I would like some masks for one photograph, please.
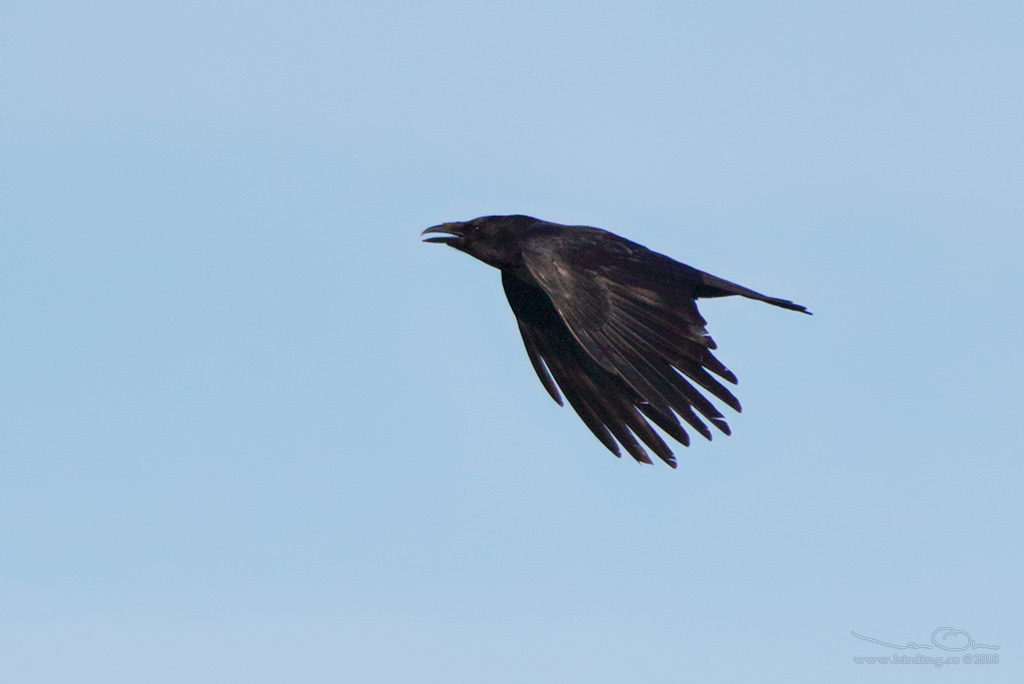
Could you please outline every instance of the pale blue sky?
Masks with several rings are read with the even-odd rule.
[[[851,637],[850,630],[892,643],[925,642],[938,626],[965,630],[1002,656],[978,681],[1024,681],[1021,424],[1024,320],[1024,5],[1017,3],[64,3],[6,1],[0,11],[0,222],[2,473],[0,480],[2,679],[12,682],[540,682],[931,681],[980,666],[855,665],[853,656],[890,656],[894,650]],[[729,416],[734,435],[678,449],[678,471],[615,459],[536,382],[494,269],[418,238],[425,226],[497,212],[606,227],[706,271],[809,306],[812,318],[741,300],[702,304],[723,361],[739,375],[744,414]]]

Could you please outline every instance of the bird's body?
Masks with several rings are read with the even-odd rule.
[[[519,215],[482,217],[468,222],[446,223],[423,232],[446,235],[426,240],[447,244],[501,270],[504,290],[516,318],[531,362],[542,384],[555,401],[562,404],[559,388],[587,426],[608,449],[619,456],[619,444],[639,462],[652,462],[641,442],[672,467],[677,464],[671,450],[649,423],[653,423],[685,446],[690,439],[679,418],[708,439],[712,437],[704,419],[726,434],[731,430],[720,412],[691,382],[739,412],[739,402],[718,378],[736,384],[736,377],[711,353],[716,347],[697,308],[697,298],[738,295],[806,313],[806,308],[790,301],[770,297],[702,272],[600,228],[561,225]]]

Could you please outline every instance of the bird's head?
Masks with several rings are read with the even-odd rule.
[[[525,231],[541,222],[532,217],[520,215],[509,216],[486,216],[463,222],[444,223],[424,230],[422,234],[440,234],[439,236],[426,238],[425,242],[446,244],[499,269],[514,269],[520,265],[521,251],[519,240]]]

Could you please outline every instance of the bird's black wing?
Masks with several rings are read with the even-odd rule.
[[[502,272],[502,281],[509,302],[516,317],[529,358],[542,384],[555,401],[562,404],[559,387],[582,420],[598,439],[616,455],[621,454],[616,439],[638,462],[651,463],[650,457],[638,441],[637,436],[663,460],[674,468],[676,461],[670,448],[645,419],[641,411],[683,444],[688,444],[688,436],[673,416],[659,413],[642,399],[623,379],[599,365],[577,341],[555,309],[548,295],[539,287],[508,272]]]
[[[593,234],[595,240],[581,240],[577,232],[570,241],[558,240],[556,244],[528,245],[523,251],[523,263],[588,359],[629,389],[631,403],[683,444],[689,443],[676,415],[709,440],[711,432],[700,416],[728,435],[731,431],[720,411],[690,381],[739,412],[740,403],[718,378],[736,384],[736,377],[712,353],[715,345],[695,304],[696,291],[704,285],[701,272],[601,230]]]

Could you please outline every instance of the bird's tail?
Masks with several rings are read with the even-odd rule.
[[[695,293],[698,298],[708,298],[737,295],[764,302],[786,309],[800,312],[811,315],[807,308],[788,300],[767,296],[742,286],[706,273],[701,272],[701,281],[697,288]]]

